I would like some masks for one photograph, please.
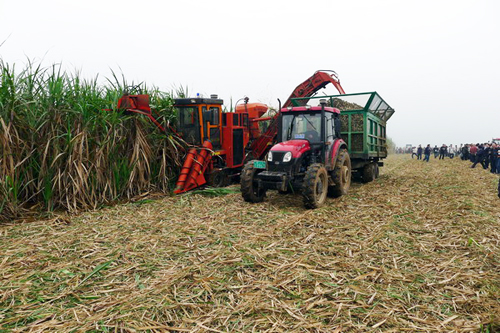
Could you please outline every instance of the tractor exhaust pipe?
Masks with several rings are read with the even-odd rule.
[[[327,103],[326,99],[320,99],[321,111],[321,133],[322,149],[321,147],[322,152],[321,157],[322,161],[321,162],[325,164],[326,164],[326,155],[325,157],[326,151],[326,140],[325,111],[325,107]]]

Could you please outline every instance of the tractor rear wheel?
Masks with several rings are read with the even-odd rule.
[[[351,163],[349,155],[346,149],[342,149],[337,153],[339,154],[336,161],[334,169],[332,172],[332,178],[335,185],[331,186],[329,189],[329,194],[334,197],[339,197],[347,194],[351,184]]]
[[[264,198],[266,193],[266,189],[259,189],[256,181],[255,180],[255,176],[260,170],[254,168],[254,162],[253,160],[247,163],[246,163],[241,173],[240,179],[241,191],[243,199],[247,202],[255,203],[262,202]]]
[[[319,207],[325,202],[328,190],[328,174],[325,167],[321,164],[317,163],[309,166],[307,170],[303,181],[303,185],[302,192],[304,204],[306,208],[314,209]]]

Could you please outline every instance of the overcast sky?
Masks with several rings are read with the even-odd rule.
[[[296,86],[319,69],[336,70],[346,93],[376,91],[397,111],[387,125],[387,134],[400,146],[407,144],[458,144],[466,142],[485,142],[500,136],[500,0],[434,0],[404,1],[400,0],[318,1],[274,0],[231,1],[227,0],[163,0],[121,1],[109,0],[46,0],[42,1],[0,0],[0,45],[0,56],[4,61],[22,68],[27,58],[42,62],[46,66],[61,62],[68,71],[80,70],[84,77],[111,77],[111,70],[124,74],[128,81],[145,82],[167,92],[180,85],[187,87],[192,95],[217,93],[227,105],[246,95],[253,101],[278,106],[277,99],[286,100]],[[331,86],[320,93],[335,94],[335,89]]]

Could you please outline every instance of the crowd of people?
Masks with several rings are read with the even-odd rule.
[[[421,144],[417,147],[399,148],[396,149],[396,153],[411,153],[412,158],[429,162],[430,156],[434,154],[434,158],[444,159],[446,157],[453,158],[458,155],[462,160],[471,162],[471,168],[475,168],[479,164],[483,169],[488,170],[492,173],[496,174],[500,174],[500,144],[494,143],[461,144],[459,147],[451,144],[448,146],[444,144],[440,147],[428,145],[423,148]],[[500,180],[499,178],[498,191],[498,196],[500,199]]]
[[[429,161],[431,154],[436,158],[443,159],[446,157],[452,158],[461,151],[462,147],[458,147],[451,144],[448,146],[444,144],[439,148],[436,144],[433,148],[429,143],[426,147],[422,147],[422,144],[417,147],[399,148],[396,149],[396,153],[410,153],[412,157],[418,159],[418,160]]]

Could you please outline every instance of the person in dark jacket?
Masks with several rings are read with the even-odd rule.
[[[490,158],[491,173],[496,173],[498,172],[497,167],[497,160],[498,152],[499,148],[497,144],[493,143],[491,147],[490,154],[489,158]]]
[[[434,158],[437,158],[439,154],[439,149],[436,144],[434,148],[433,147]]]
[[[483,168],[488,170],[490,161],[491,145],[489,143],[485,143],[484,147],[484,161]]]
[[[431,152],[431,148],[429,143],[425,148],[424,151],[424,161],[430,162],[429,161],[430,156]]]
[[[500,174],[500,147],[498,147],[499,149],[497,151],[497,162],[496,173],[499,174]]]
[[[447,153],[447,148],[445,144],[444,144],[440,147],[439,151],[439,155],[440,153],[439,158],[440,160],[445,158],[445,157]]]
[[[469,146],[470,145],[466,144],[462,147],[462,160],[469,160]]]
[[[484,160],[485,158],[485,149],[484,145],[480,144],[478,148],[475,159],[475,161],[472,165],[471,168],[475,168],[475,167],[479,162],[483,167],[485,169],[486,169]]]
[[[417,160],[421,160],[422,158],[422,154],[423,150],[420,144],[417,149]]]

